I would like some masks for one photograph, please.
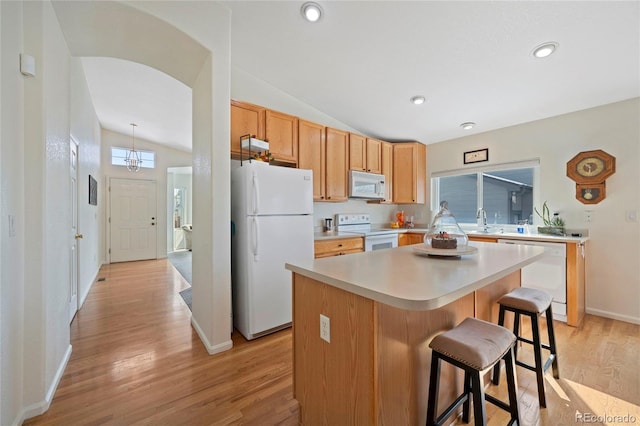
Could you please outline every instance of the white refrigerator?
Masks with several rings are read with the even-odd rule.
[[[285,269],[285,263],[300,260],[314,259],[313,234],[313,190],[311,170],[273,166],[254,161],[245,162],[231,173],[231,217],[236,229],[232,239],[232,290],[234,327],[248,340],[288,327],[292,321],[292,281],[291,272]]]

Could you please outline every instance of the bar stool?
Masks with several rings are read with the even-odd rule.
[[[517,360],[517,344],[514,350],[514,358],[517,365],[536,372],[540,407],[546,407],[546,402],[544,384],[544,373],[552,364],[553,377],[559,379],[558,362],[552,316],[552,297],[546,292],[536,289],[520,287],[515,289],[498,300],[500,307],[498,325],[504,325],[505,311],[510,311],[515,313],[513,332],[518,340],[532,345],[534,350],[535,367]],[[520,315],[527,315],[531,321],[533,341],[519,336]],[[538,318],[545,311],[549,344],[541,344]],[[493,384],[499,384],[500,366],[498,362],[495,367],[493,374]],[[542,366],[542,348],[550,351],[550,356]]]
[[[510,425],[516,422],[520,425],[517,401],[517,388],[513,350],[516,339],[511,331],[491,323],[473,318],[467,318],[456,327],[435,337],[429,345],[432,351],[427,414],[427,425],[442,425],[454,412],[459,405],[463,403],[463,421],[469,423],[469,418],[471,394],[473,394],[473,403],[475,426],[486,425],[485,400],[511,413]],[[445,361],[464,370],[464,389],[461,395],[437,417],[438,392],[441,360]],[[501,359],[505,360],[509,400],[509,405],[492,396],[485,395],[483,377],[494,365],[498,364]]]

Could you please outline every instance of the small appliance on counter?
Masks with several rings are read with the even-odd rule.
[[[324,219],[325,223],[323,230],[325,232],[331,232],[333,227],[332,224],[332,218],[326,218]]]

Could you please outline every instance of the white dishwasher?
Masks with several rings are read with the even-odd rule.
[[[554,319],[561,321],[566,322],[566,303],[567,299],[566,292],[566,243],[556,243],[521,240],[515,240],[499,239],[497,243],[504,244],[511,244],[540,246],[544,248],[544,256],[533,263],[522,268],[521,279],[521,283],[522,287],[536,288],[547,292],[553,297],[552,308]]]

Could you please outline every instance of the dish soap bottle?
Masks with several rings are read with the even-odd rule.
[[[424,244],[429,247],[440,249],[447,249],[466,248],[469,240],[465,232],[461,229],[452,213],[448,209],[448,204],[445,200],[440,203],[440,210],[435,216],[428,231],[425,235],[424,240]]]

